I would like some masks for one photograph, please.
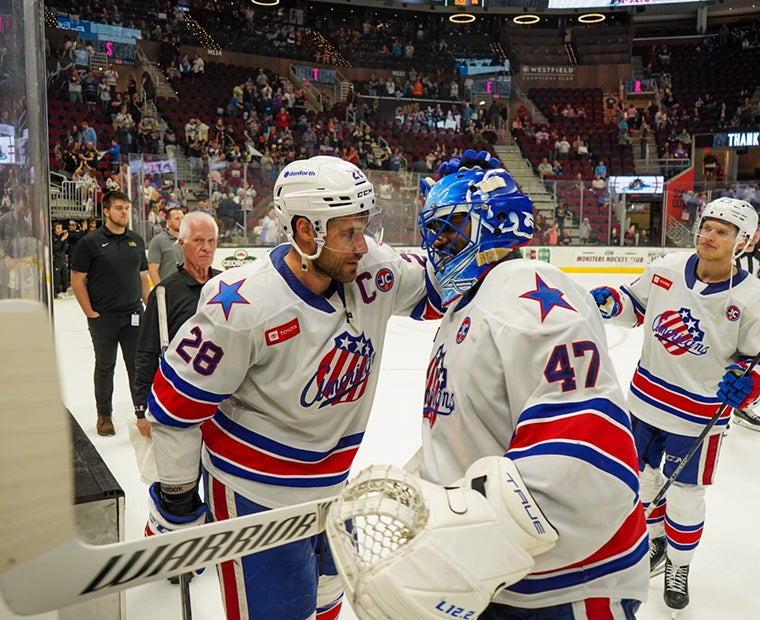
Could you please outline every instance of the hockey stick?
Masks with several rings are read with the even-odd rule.
[[[161,579],[310,537],[324,531],[327,511],[334,497],[253,514],[150,537],[99,546],[89,545],[79,541],[73,531],[67,541],[23,563],[0,574],[0,589],[10,609],[19,614],[42,613],[147,582]]]
[[[716,412],[693,443],[676,468],[663,485],[650,503],[645,513],[645,517],[648,518],[657,505],[663,498],[668,490],[699,448],[706,437],[729,406],[726,402],[723,402]],[[753,359],[750,364],[742,374],[742,376],[749,375],[760,360],[760,351]]]
[[[139,584],[168,577],[312,536],[324,530],[327,510],[333,497],[145,538],[98,546],[86,544],[77,538],[72,499],[74,495],[70,422],[61,401],[52,334],[46,309],[41,303],[24,300],[1,300],[0,305],[0,340],[5,344],[0,361],[0,375],[3,379],[3,431],[0,435],[0,561],[0,591],[11,610],[21,614],[42,613]]]
[[[190,594],[190,589],[191,573],[184,573],[179,576],[179,581],[181,596],[181,607],[183,620],[192,620],[192,608]]]
[[[166,301],[166,287],[156,286],[156,295],[158,315],[158,322],[161,351],[161,356],[165,353],[169,344],[168,319]]]
[[[161,354],[162,358],[169,346],[168,319],[168,315],[166,301],[166,291],[165,287],[157,286],[156,291],[156,296]],[[192,604],[191,599],[190,584],[192,577],[192,573],[183,573],[179,577],[182,616],[183,620],[192,620]]]

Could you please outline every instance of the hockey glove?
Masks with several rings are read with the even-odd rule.
[[[208,506],[202,502],[195,488],[178,494],[169,494],[162,490],[160,482],[155,482],[149,488],[149,516],[144,531],[145,537],[204,524],[208,513]],[[205,569],[201,568],[194,571],[199,576]]]
[[[622,306],[618,292],[612,288],[603,286],[592,289],[590,292],[599,309],[601,314],[604,319],[609,319],[618,316],[622,311]]]
[[[512,462],[504,457],[490,457],[474,463],[460,486],[443,488],[423,481],[406,471],[390,466],[373,466],[360,473],[330,509],[327,530],[334,558],[352,606],[359,616],[374,619],[418,618],[431,620],[451,617],[476,618],[499,590],[520,580],[531,571],[535,563],[533,556],[553,548],[557,538],[556,533],[540,512]]]
[[[507,457],[493,456],[479,459],[467,469],[462,486],[478,492],[484,496],[496,513],[502,517],[511,539],[532,556],[540,554],[553,548],[557,540],[557,534],[543,514],[527,488],[512,460]]]
[[[746,375],[742,374],[746,371],[746,365],[736,364],[732,364],[726,368],[726,372],[719,384],[719,389],[717,395],[722,401],[736,409],[744,409],[752,407],[760,400],[760,374],[756,369]]]
[[[161,489],[161,482],[155,482],[149,488],[149,517],[145,529],[145,536],[150,536],[166,532],[204,524],[207,516],[208,506],[202,502],[195,489],[176,494],[170,494]]]

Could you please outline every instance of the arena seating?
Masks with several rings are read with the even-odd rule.
[[[603,122],[603,105],[601,89],[583,88],[579,89],[561,88],[537,88],[529,90],[529,96],[536,104],[545,116],[549,115],[550,106],[555,105],[559,110],[568,102],[576,109],[579,105],[583,106],[587,114],[586,118],[566,118],[559,115],[551,119],[547,126],[549,130],[556,129],[559,135],[566,135],[571,143],[575,137],[579,135],[584,138],[590,153],[590,158],[571,159],[558,179],[573,180],[579,171],[588,183],[593,177],[593,163],[601,159],[607,162],[608,173],[612,175],[634,173],[633,151],[630,145],[618,145],[616,126]],[[545,144],[541,145],[521,134],[518,138],[518,143],[526,156],[535,168],[553,145]]]

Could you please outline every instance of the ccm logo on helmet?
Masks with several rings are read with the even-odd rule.
[[[372,193],[374,191],[371,189],[365,189],[367,190],[362,190],[358,192],[357,193],[357,198],[360,198],[367,195]]]

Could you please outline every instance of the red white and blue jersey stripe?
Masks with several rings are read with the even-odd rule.
[[[633,415],[665,431],[686,436],[697,436],[722,404],[717,396],[718,384],[729,364],[750,360],[760,349],[760,282],[745,271],[739,271],[731,281],[707,285],[696,278],[696,269],[699,258],[696,254],[673,253],[661,257],[650,263],[641,277],[620,289],[621,312],[609,321],[630,327],[641,325],[644,330],[644,340],[640,361],[632,378],[628,400],[629,409]],[[726,428],[732,409],[727,408],[711,433],[720,433]]]
[[[290,246],[282,245],[254,263],[222,273],[205,285],[196,314],[185,323],[172,341],[156,375],[148,405],[153,428],[159,477],[163,482],[179,484],[197,479],[200,459],[214,477],[246,497],[264,506],[280,507],[337,494],[345,482],[364,433],[376,385],[387,322],[394,313],[420,319],[441,317],[440,300],[429,276],[424,258],[397,254],[392,248],[369,241],[369,252],[361,259],[358,279],[319,296],[311,292],[294,276],[283,260]]]
[[[607,352],[605,329],[591,296],[555,267],[538,261],[517,260],[500,263],[486,276],[472,298],[465,297],[447,310],[435,339],[427,377],[424,408],[422,477],[438,484],[450,484],[461,478],[470,464],[483,456],[502,455],[513,460],[530,492],[560,537],[554,549],[536,557],[535,571],[500,593],[493,601],[522,608],[544,607],[594,598],[645,600],[648,584],[648,540],[639,495],[637,458],[624,398]]]

